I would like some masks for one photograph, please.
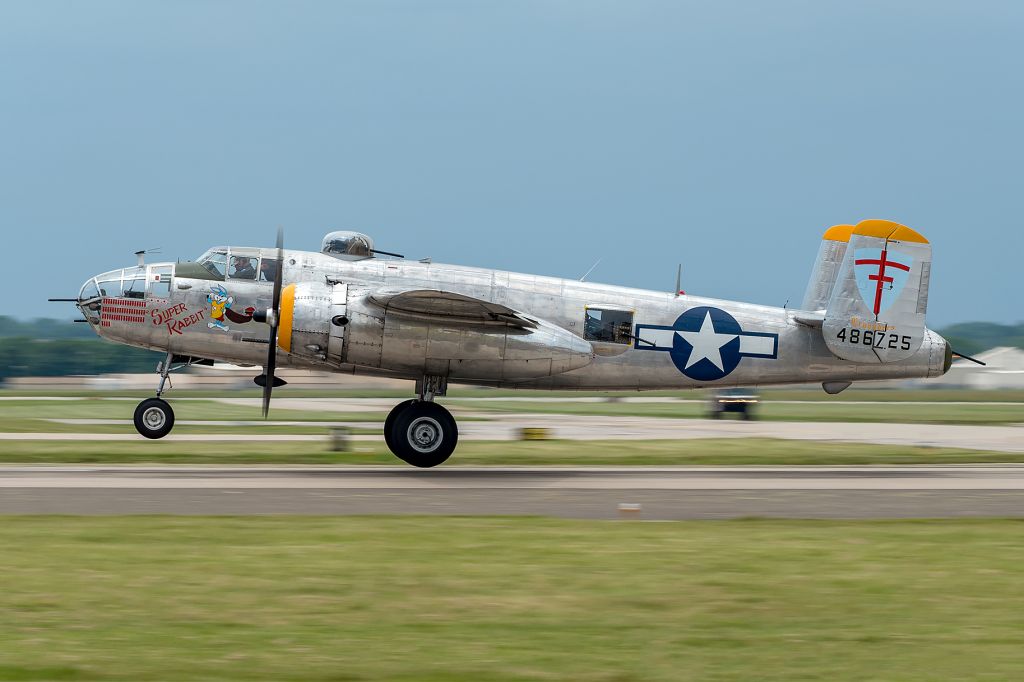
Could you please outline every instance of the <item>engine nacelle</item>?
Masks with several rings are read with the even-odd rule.
[[[294,356],[315,363],[323,363],[328,361],[328,350],[330,335],[330,327],[331,287],[325,283],[317,282],[302,282],[285,286],[281,293],[280,314],[277,338],[279,348]]]
[[[302,364],[352,365],[392,371],[417,376],[425,374],[444,376],[452,380],[464,379],[514,381],[542,378],[584,367],[594,359],[591,343],[563,329],[540,319],[534,329],[523,329],[513,326],[481,326],[458,321],[449,322],[442,317],[411,316],[386,309],[371,301],[369,288],[355,285],[304,282],[287,286],[282,292],[278,345]]]

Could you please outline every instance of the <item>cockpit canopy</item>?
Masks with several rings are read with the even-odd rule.
[[[321,252],[326,255],[345,260],[360,260],[374,257],[373,240],[368,236],[361,233],[349,231],[336,231],[327,234],[322,241]]]

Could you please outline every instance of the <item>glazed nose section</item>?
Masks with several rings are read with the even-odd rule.
[[[78,303],[81,304],[89,302],[100,298],[100,292],[95,277],[91,277],[83,283],[78,296]]]
[[[99,331],[98,326],[100,321],[101,311],[101,303],[103,294],[99,287],[96,276],[85,281],[80,289],[76,304],[86,321],[90,323],[93,327],[94,331]]]

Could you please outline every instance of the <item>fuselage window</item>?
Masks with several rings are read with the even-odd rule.
[[[255,264],[259,258],[244,256],[232,256],[230,260],[229,277],[236,279],[256,280],[257,270]]]
[[[152,266],[149,283],[149,296],[157,298],[168,298],[170,294],[170,288],[173,266],[169,265],[163,265],[159,266]]]
[[[144,277],[136,277],[132,279],[125,279],[123,286],[123,296],[127,298],[134,298],[141,299],[145,297],[146,282]]]
[[[585,340],[623,344],[630,344],[632,339],[633,311],[593,308],[587,307],[584,328],[584,336]]]
[[[275,280],[280,265],[278,259],[263,258],[259,270],[259,281],[272,282]]]

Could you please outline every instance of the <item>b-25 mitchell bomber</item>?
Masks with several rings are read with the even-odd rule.
[[[867,220],[855,225],[836,225],[825,232],[800,309],[775,307],[486,269],[380,257],[368,235],[352,232],[328,233],[319,252],[284,250],[280,232],[276,248],[214,247],[193,262],[140,264],[89,277],[74,301],[97,334],[112,341],[165,352],[156,397],[140,402],[133,418],[138,432],[148,438],[161,438],[171,431],[175,415],[163,395],[168,372],[192,364],[218,361],[262,367],[263,413],[266,417],[273,388],[285,383],[274,374],[278,366],[415,380],[415,397],[397,405],[385,420],[384,435],[391,452],[412,466],[433,467],[445,461],[457,446],[458,430],[452,415],[434,399],[445,394],[449,381],[495,387],[564,390],[629,391],[820,382],[827,393],[838,393],[855,381],[940,376],[949,369],[953,353],[947,341],[924,326],[931,269],[931,244],[913,229],[886,220]]]

